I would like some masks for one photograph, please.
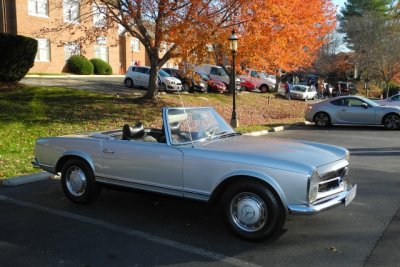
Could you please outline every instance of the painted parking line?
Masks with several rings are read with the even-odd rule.
[[[16,205],[59,216],[90,224],[136,237],[162,245],[194,254],[210,259],[236,266],[244,266],[257,267],[261,266],[249,262],[243,261],[239,259],[192,246],[161,237],[136,230],[97,219],[51,208],[43,206],[33,203],[11,198],[0,194],[0,201],[2,201]]]

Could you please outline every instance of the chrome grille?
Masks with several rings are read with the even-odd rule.
[[[320,177],[319,183],[318,194],[318,198],[322,198],[332,194],[334,194],[338,192],[343,190],[343,182],[347,175],[347,171],[348,171],[347,167],[344,167],[324,174]]]

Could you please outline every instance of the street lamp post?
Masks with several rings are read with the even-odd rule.
[[[233,128],[237,128],[239,126],[239,122],[237,117],[236,108],[236,85],[235,64],[235,60],[238,44],[238,38],[235,32],[234,27],[232,30],[232,34],[229,38],[231,51],[232,53],[232,63],[231,74],[232,72],[230,83],[231,88],[231,92],[233,92],[233,108],[232,115],[230,123]]]

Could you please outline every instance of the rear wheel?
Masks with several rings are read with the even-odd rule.
[[[124,80],[124,83],[126,87],[132,88],[134,84],[132,79],[128,78]]]
[[[383,120],[383,123],[386,129],[392,130],[399,129],[400,127],[400,116],[396,114],[389,114],[385,116]]]
[[[66,196],[72,201],[76,203],[88,203],[94,201],[98,196],[101,190],[100,186],[96,183],[95,179],[94,174],[90,166],[85,161],[80,159],[75,158],[67,161],[64,165],[62,169],[61,180],[63,190]]]
[[[222,197],[223,213],[224,219],[230,231],[239,237],[251,241],[259,241],[278,236],[281,232],[285,221],[286,213],[280,202],[270,190],[265,186],[257,182],[251,181],[246,181],[242,182],[238,182],[229,187],[227,191]]]
[[[316,114],[314,118],[315,125],[318,127],[325,127],[330,125],[331,119],[330,121],[330,117],[327,113],[323,112],[320,112]]]

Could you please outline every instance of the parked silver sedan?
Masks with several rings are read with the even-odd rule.
[[[350,124],[355,125],[382,125],[391,130],[398,129],[400,128],[400,108],[396,107],[381,106],[375,102],[363,97],[355,96],[344,96],[323,101],[315,104],[309,105],[305,113],[305,118],[307,121],[314,122],[317,127],[324,127],[330,125],[341,124],[346,125]]]
[[[351,185],[348,177],[349,153],[346,149],[330,145],[303,141],[294,141],[238,135],[212,108],[163,108],[163,127],[159,129],[143,127],[140,123],[133,126],[126,125],[120,130],[55,137],[41,138],[36,141],[34,165],[52,173],[61,173],[61,183],[65,194],[72,202],[85,203],[93,201],[98,195],[102,185],[115,185],[171,195],[178,197],[222,204],[222,214],[230,230],[236,235],[242,238],[255,241],[278,236],[281,232],[287,214],[314,214],[341,205],[347,206],[355,196],[357,187]]]

